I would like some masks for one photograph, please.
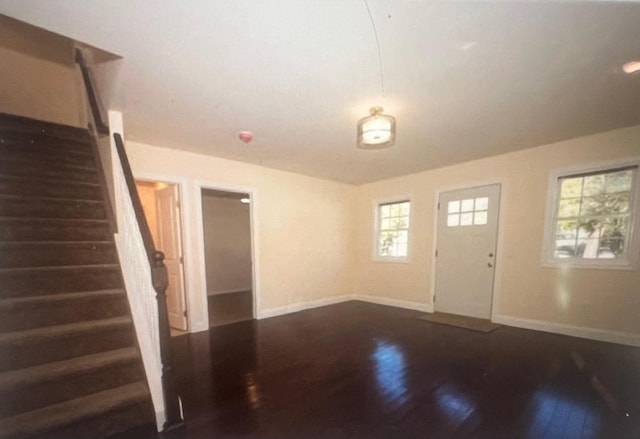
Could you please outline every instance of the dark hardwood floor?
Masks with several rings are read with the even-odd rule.
[[[170,438],[381,438],[640,438],[640,349],[507,327],[485,334],[415,319],[420,313],[358,302],[349,302],[270,319],[245,322],[212,328],[209,332],[175,337],[172,341],[178,361],[176,366],[187,425],[185,430],[166,435]]]
[[[253,319],[253,295],[252,290],[221,294],[208,296],[208,306],[210,327],[220,326],[232,323]]]

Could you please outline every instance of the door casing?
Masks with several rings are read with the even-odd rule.
[[[198,242],[199,251],[201,258],[201,263],[198,268],[200,273],[201,279],[206,279],[206,263],[204,243],[204,233],[203,229],[204,219],[202,209],[202,190],[205,189],[227,192],[245,193],[249,195],[250,201],[249,209],[250,217],[251,252],[252,274],[252,312],[254,320],[262,318],[259,311],[260,307],[259,262],[257,257],[259,254],[257,213],[255,207],[257,203],[257,197],[255,188],[227,185],[221,185],[213,184],[208,182],[196,181],[195,186],[198,201],[195,207],[198,225],[195,232]],[[204,288],[204,303],[208,303],[206,288]]]

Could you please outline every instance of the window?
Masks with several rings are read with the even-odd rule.
[[[487,225],[489,201],[488,197],[480,197],[474,199],[474,198],[450,201],[448,202],[447,211],[447,227],[452,227],[476,225]]]
[[[377,204],[376,219],[376,259],[403,261],[408,260],[408,247],[410,216],[410,200],[404,200]]]
[[[633,245],[632,226],[635,220],[633,204],[636,193],[638,166],[636,165],[592,170],[587,172],[559,175],[555,175],[552,218],[547,228],[547,244],[545,250],[547,261],[555,265],[570,265],[592,267],[609,267],[630,265]]]

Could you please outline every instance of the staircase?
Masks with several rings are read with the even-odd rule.
[[[87,130],[0,114],[0,438],[104,438],[130,431],[150,433],[155,431],[154,413],[135,334],[103,195],[103,189],[91,138]]]

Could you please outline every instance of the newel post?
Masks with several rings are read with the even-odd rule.
[[[164,263],[164,254],[160,251],[155,251],[152,256],[151,272],[152,274],[152,283],[155,290],[158,308],[159,330],[160,354],[162,366],[162,380],[164,391],[164,397],[166,416],[166,421],[163,426],[165,431],[177,428],[183,425],[183,421],[179,404],[174,375],[171,360],[170,331],[166,298],[166,292],[168,285],[168,274],[167,269]]]

